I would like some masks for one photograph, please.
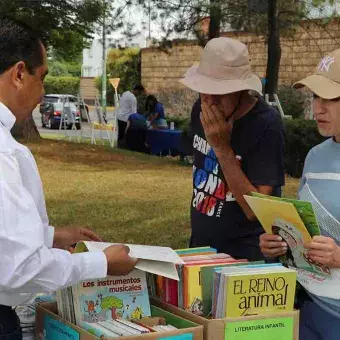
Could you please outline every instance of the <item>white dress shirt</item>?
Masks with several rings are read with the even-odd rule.
[[[40,177],[35,160],[28,148],[16,141],[11,135],[10,131],[15,122],[15,117],[6,106],[0,103],[0,304],[11,306],[22,304],[30,297],[28,293],[34,293],[46,291],[53,291],[76,283],[83,280],[107,277],[107,259],[103,252],[92,253],[72,254],[66,251],[52,248],[54,233],[54,228],[49,225],[42,185]]]
[[[122,96],[119,102],[119,107],[117,113],[117,119],[118,119],[122,121],[127,122],[130,115],[130,114],[137,113],[137,100],[135,96],[132,92],[128,91],[127,91],[122,94]]]

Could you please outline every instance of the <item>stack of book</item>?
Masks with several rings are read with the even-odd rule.
[[[245,259],[236,260],[227,254],[217,253],[215,249],[207,247],[184,249],[177,251],[184,263],[177,266],[180,282],[157,276],[148,276],[148,284],[150,295],[155,296],[168,303],[200,316],[211,318],[220,318],[258,315],[282,311],[293,311],[296,283],[296,274],[294,270],[283,267],[281,263],[267,264],[262,261],[249,262]]]
[[[157,297],[168,303],[186,310],[201,316],[208,315],[211,309],[212,277],[213,269],[217,267],[233,265],[237,264],[248,263],[247,259],[236,260],[227,254],[221,253],[217,253],[216,249],[209,247],[201,247],[199,248],[193,248],[177,250],[176,252],[180,256],[184,263],[176,266],[178,271],[179,281],[159,276],[149,275],[148,280],[148,284],[150,295]],[[202,284],[206,280],[208,289],[204,290]]]
[[[289,311],[293,311],[296,283],[296,271],[284,267],[280,264],[259,264],[257,265],[247,265],[243,266],[227,267],[215,270],[213,280],[213,293],[212,314],[213,318],[227,318],[258,315]]]

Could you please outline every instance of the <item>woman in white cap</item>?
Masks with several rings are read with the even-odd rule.
[[[186,86],[200,94],[200,99],[195,104],[192,111],[191,124],[193,135],[194,160],[193,165],[193,194],[191,204],[191,246],[196,247],[209,245],[238,259],[258,260],[263,258],[258,242],[259,237],[263,230],[244,198],[245,194],[256,191],[266,194],[279,195],[284,184],[284,172],[283,159],[284,137],[282,119],[276,110],[268,105],[261,97],[262,85],[260,79],[252,73],[247,46],[238,41],[228,38],[216,38],[208,42],[201,56],[199,65],[191,67],[181,81]]]
[[[310,151],[306,159],[299,192],[299,199],[312,202],[322,235],[314,237],[311,243],[304,245],[307,249],[306,255],[313,261],[318,262],[331,268],[332,277],[319,284],[319,288],[310,293],[310,286],[306,286],[307,291],[299,298],[301,314],[300,319],[300,340],[317,340],[321,339],[336,340],[340,339],[340,280],[338,280],[340,263],[340,154],[340,48],[322,59],[312,75],[296,83],[295,88],[305,87],[313,93],[313,110],[320,135],[330,138]],[[277,236],[264,234],[260,239],[261,250],[267,257],[276,257],[284,254],[287,250],[286,244],[282,243],[282,239]]]

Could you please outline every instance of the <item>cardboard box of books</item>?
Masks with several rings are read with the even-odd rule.
[[[140,324],[136,324],[134,328],[137,333],[126,336],[121,336],[120,338],[126,340],[159,340],[163,339],[180,340],[203,340],[203,327],[191,321],[152,305],[151,308],[151,318],[141,319]],[[111,338],[107,336],[104,332],[100,335],[97,333],[98,329],[92,329],[86,330],[75,325],[61,318],[58,314],[57,304],[48,302],[38,305],[36,315],[36,329],[37,339],[42,340],[61,340],[65,339],[74,340],[107,340],[119,337],[119,335]],[[146,328],[158,330],[156,331],[150,331],[147,333],[137,332],[139,329]],[[127,329],[128,325],[122,324],[120,329]],[[169,328],[164,330],[162,327]],[[164,326],[165,322],[168,326]],[[145,326],[140,326],[141,324]]]
[[[178,265],[179,279],[178,283],[165,278],[157,277],[154,284],[149,285],[151,295],[157,298],[152,302],[171,312],[203,325],[206,340],[225,339],[259,339],[264,340],[281,339],[288,340],[297,339],[298,319],[298,312],[294,311],[294,303],[296,284],[296,270],[286,268],[280,263],[267,264],[262,261],[252,262],[245,260],[235,260],[216,253],[208,255],[200,255],[200,249],[188,249],[186,253],[195,252],[189,259],[182,257],[184,264]],[[280,337],[281,333],[285,337]]]
[[[299,324],[299,312],[294,310],[285,312],[270,313],[263,315],[258,315],[234,318],[208,319],[194,314],[164,302],[158,299],[151,299],[152,304],[169,312],[176,315],[189,320],[193,322],[204,326],[204,340],[291,340],[298,340],[299,338],[298,332]]]

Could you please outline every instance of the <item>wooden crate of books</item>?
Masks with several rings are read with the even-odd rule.
[[[99,337],[93,334],[95,332],[89,332],[61,318],[58,314],[57,303],[44,303],[39,305],[38,304],[36,315],[36,327],[37,339],[41,340],[46,339],[61,339],[84,340],[109,340],[112,338],[108,338],[103,335]],[[170,325],[176,327],[176,329],[165,331],[152,332],[150,333],[118,337],[123,340],[159,340],[163,339],[180,340],[203,340],[203,327],[191,321],[175,315],[156,306],[151,306],[151,313],[154,319],[160,318],[165,320]]]
[[[293,311],[261,315],[251,316],[236,318],[214,319],[208,319],[194,314],[156,299],[151,299],[152,304],[188,320],[204,326],[204,340],[273,340],[298,340],[299,338],[298,332],[299,324],[299,311]]]

